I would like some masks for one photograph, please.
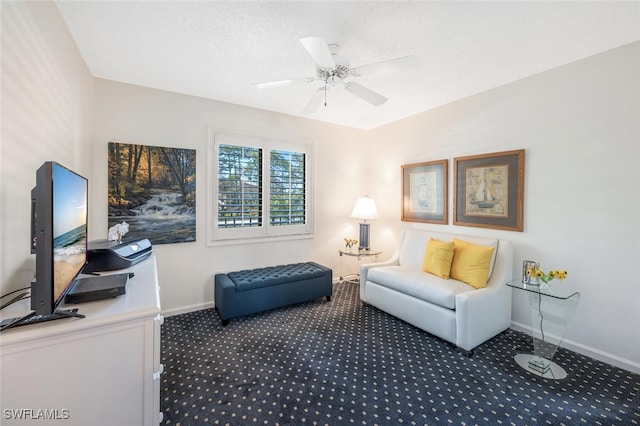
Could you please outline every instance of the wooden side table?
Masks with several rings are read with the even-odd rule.
[[[340,249],[339,252],[340,257],[347,256],[352,257],[356,257],[359,265],[362,258],[373,257],[373,262],[377,261],[377,256],[382,252],[371,249],[367,250],[355,248],[350,249],[346,248],[344,249]],[[344,282],[349,283],[358,284],[360,276],[358,266],[358,272],[344,275],[339,277],[340,282]],[[344,269],[341,263],[341,271]]]

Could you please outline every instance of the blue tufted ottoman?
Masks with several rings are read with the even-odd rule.
[[[329,302],[332,294],[332,270],[314,262],[307,262],[233,272],[216,274],[214,280],[214,287],[215,307],[221,317],[223,326],[228,324],[229,319],[258,312],[312,300],[321,297],[326,297]]]

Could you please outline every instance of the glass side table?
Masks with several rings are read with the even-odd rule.
[[[340,249],[339,252],[340,257],[347,256],[353,257],[357,257],[358,263],[360,266],[360,262],[363,257],[374,257],[373,261],[376,262],[377,260],[377,256],[382,252],[371,249],[367,250],[355,248],[350,249],[346,248],[344,249]],[[340,282],[355,283],[353,284],[359,283],[359,267],[357,273],[347,274],[339,277]]]
[[[524,284],[519,280],[507,282],[506,286],[525,292],[529,295],[530,319],[532,328],[533,354],[516,354],[515,360],[519,366],[536,375],[551,379],[563,379],[567,377],[566,371],[560,366],[552,361],[555,354],[565,334],[568,322],[572,317],[577,307],[580,297],[580,293],[562,287],[556,288],[544,283],[538,285]]]

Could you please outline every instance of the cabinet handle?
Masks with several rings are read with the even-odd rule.
[[[159,380],[161,375],[164,371],[163,363],[159,365],[159,369],[157,372],[153,373],[153,379],[155,380]]]
[[[164,316],[160,314],[158,314],[155,319],[155,320],[159,325],[163,325],[164,321]]]

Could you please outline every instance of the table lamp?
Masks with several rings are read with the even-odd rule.
[[[374,200],[365,196],[358,199],[354,208],[351,214],[352,218],[362,219],[364,221],[360,223],[359,234],[359,250],[370,250],[369,241],[369,224],[365,221],[379,218],[378,213]]]

